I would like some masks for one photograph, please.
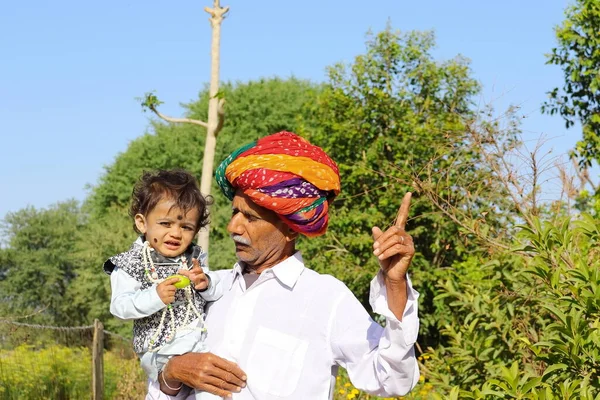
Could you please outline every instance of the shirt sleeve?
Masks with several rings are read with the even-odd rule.
[[[171,396],[163,393],[160,389],[159,382],[155,381],[148,380],[148,390],[146,395],[145,400],[194,400],[195,396],[194,392],[185,387],[175,396]]]
[[[414,344],[417,337],[419,325],[417,305],[418,294],[408,279],[408,298],[402,320],[398,320],[387,306],[387,295],[383,281],[383,277],[380,272],[371,283],[370,303],[374,311],[387,319],[385,329],[371,319],[366,310],[349,290],[341,294],[333,313],[331,336],[331,348],[334,361],[346,369],[354,386],[369,393],[384,397],[401,396],[406,394],[418,383],[419,370],[414,351]]]
[[[141,283],[136,280],[119,268],[117,266],[111,274],[111,297],[110,312],[115,316],[124,320],[137,319],[145,317],[153,314],[165,307],[156,290],[156,284],[146,289],[141,290]]]
[[[208,288],[200,293],[203,298],[208,301],[215,301],[219,299],[224,294],[223,284],[219,275],[213,272],[205,270],[206,275],[209,277],[210,281]]]

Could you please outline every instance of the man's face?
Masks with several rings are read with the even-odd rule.
[[[181,208],[177,207],[172,199],[164,198],[145,216],[138,214],[134,217],[138,230],[144,234],[146,239],[155,250],[164,256],[169,257],[175,257],[183,253],[191,243],[197,231],[197,224],[200,215],[198,209],[192,209],[185,213]]]
[[[259,273],[275,265],[292,254],[287,254],[290,248],[289,243],[295,239],[297,235],[288,228],[272,211],[262,208],[251,201],[249,197],[238,190],[234,197],[232,207],[232,216],[227,229],[235,243],[237,258]]]

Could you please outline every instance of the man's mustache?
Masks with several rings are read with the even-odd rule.
[[[231,235],[231,239],[235,242],[240,244],[247,245],[247,246],[251,245],[251,241],[239,235]]]

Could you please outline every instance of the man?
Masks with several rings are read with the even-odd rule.
[[[343,283],[328,275],[321,275],[305,267],[301,254],[294,248],[298,234],[317,236],[325,233],[328,221],[328,205],[341,190],[337,165],[319,148],[290,132],[280,132],[243,147],[229,156],[217,169],[216,176],[221,189],[232,201],[232,216],[227,228],[235,244],[238,261],[232,270],[220,271],[225,290],[223,297],[211,306],[207,318],[209,353],[190,353],[174,357],[165,365],[158,383],[149,388],[148,399],[187,398],[186,387],[192,387],[221,396],[239,399],[332,399],[338,367],[345,367],[355,387],[380,396],[404,395],[416,385],[419,375],[413,347],[418,331],[417,303],[418,293],[412,289],[406,273],[414,253],[412,238],[404,230],[410,202],[410,193],[403,199],[395,225],[385,232],[373,227],[374,251],[382,268],[371,284],[371,304],[374,311],[386,317],[385,329],[374,322],[360,303]]]

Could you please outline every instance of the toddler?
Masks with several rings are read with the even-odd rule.
[[[149,379],[156,381],[160,372],[170,357],[189,352],[208,352],[205,344],[206,330],[203,313],[206,301],[216,301],[222,294],[222,288],[217,275],[207,271],[207,253],[192,242],[198,231],[208,223],[207,201],[201,193],[193,176],[184,170],[159,170],[143,173],[133,190],[130,214],[134,221],[134,228],[140,235],[128,251],[112,257],[104,263],[104,270],[111,275],[111,286],[112,292],[110,310],[113,315],[123,320],[134,320],[133,333],[133,346]],[[198,400],[216,399],[220,398],[209,393],[196,391],[195,396]]]

